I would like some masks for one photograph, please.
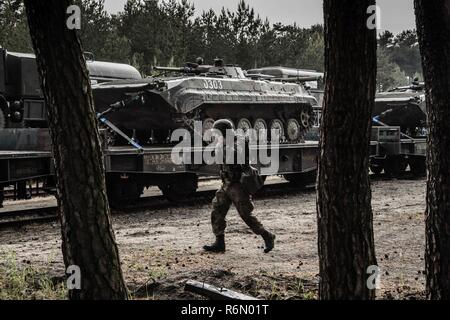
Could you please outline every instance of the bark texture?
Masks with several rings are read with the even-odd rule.
[[[429,134],[427,152],[427,167],[428,171],[427,188],[426,231],[426,251],[425,255],[426,269],[426,286],[428,298],[433,299],[450,299],[450,0],[415,0],[415,7],[418,31],[426,88]]]
[[[319,293],[320,299],[373,299],[376,291],[368,288],[367,281],[370,276],[367,272],[368,267],[377,264],[374,250],[373,219],[371,204],[371,192],[368,174],[371,118],[376,86],[376,30],[370,30],[366,24],[370,16],[367,12],[368,7],[375,4],[375,0],[324,0],[325,31],[325,70],[326,74],[325,101],[321,135],[321,153],[319,162],[318,195],[317,203],[318,215],[318,241],[320,265],[320,282]]]
[[[65,13],[70,4],[70,0],[49,0],[43,1],[25,0],[26,9],[30,30],[49,114],[49,124],[51,132],[58,185],[58,200],[61,216],[63,257],[66,267],[77,264],[81,269],[81,290],[72,290],[68,292],[71,299],[126,299],[128,295],[121,269],[119,255],[110,219],[110,211],[106,193],[104,167],[89,77],[79,38],[76,32],[65,27],[69,16]]]

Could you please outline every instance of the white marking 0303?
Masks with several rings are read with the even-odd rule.
[[[218,80],[209,79],[205,79],[204,82],[204,88],[207,89],[222,90],[223,88],[223,86],[222,81]]]

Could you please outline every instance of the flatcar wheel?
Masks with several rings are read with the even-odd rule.
[[[272,134],[274,134],[278,136],[277,142],[281,142],[284,141],[285,137],[284,126],[283,122],[279,119],[273,119],[271,122],[270,126],[271,140],[272,138]]]
[[[300,123],[295,119],[289,119],[286,126],[286,134],[289,141],[290,142],[294,142],[298,141],[301,137],[302,129]]]
[[[406,160],[404,158],[400,157],[388,157],[385,161],[384,169],[386,174],[391,177],[395,178],[400,176],[404,173],[406,169],[408,164]]]
[[[198,177],[195,175],[188,174],[190,175],[184,175],[177,178],[179,179],[166,183],[168,184],[160,185],[159,187],[163,194],[170,202],[177,203],[181,202],[182,200],[196,192],[198,188]]]
[[[410,169],[412,174],[416,177],[422,177],[426,175],[426,162],[425,157],[414,157],[409,160]]]
[[[175,184],[171,184],[160,187],[160,189],[166,199],[173,203],[178,203],[182,201],[187,196],[191,194],[191,192],[188,192]]]
[[[143,186],[133,179],[122,179],[117,177],[112,179],[107,179],[107,192],[109,200],[111,206],[115,208],[119,208],[127,204],[137,201],[141,196],[144,190]]]
[[[380,175],[384,169],[383,164],[384,160],[372,159],[370,161],[370,170],[373,174]]]
[[[268,127],[266,122],[264,119],[258,118],[260,119],[256,119],[254,123],[253,128],[257,134],[257,137],[258,141],[267,141],[268,129]]]
[[[377,175],[380,175],[382,173],[383,169],[384,168],[380,165],[371,165],[370,168],[371,172]]]
[[[305,187],[309,185],[315,184],[317,176],[317,170],[312,170],[312,171],[301,173],[291,174],[287,174],[283,176],[290,184],[296,187],[304,188]]]

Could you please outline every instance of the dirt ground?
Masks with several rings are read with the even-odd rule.
[[[205,204],[168,208],[161,210],[116,214],[113,219],[125,277],[130,290],[136,299],[178,299],[201,298],[184,292],[185,280],[193,279],[237,290],[260,298],[279,299],[313,299],[317,297],[318,264],[315,203],[315,193],[311,191],[276,195],[255,200],[256,214],[270,230],[277,235],[276,249],[268,254],[263,254],[263,243],[261,239],[253,235],[240,219],[234,209],[229,213],[227,233],[227,252],[223,254],[205,254],[200,248],[213,240],[209,219],[210,205]],[[384,181],[378,180],[372,182],[375,237],[377,258],[382,271],[381,287],[377,292],[377,298],[398,299],[422,299],[424,289],[424,234],[425,180],[402,180]],[[61,279],[64,274],[62,261],[59,224],[41,224],[0,231],[0,256],[14,255],[19,265],[30,265],[44,270],[53,277]]]

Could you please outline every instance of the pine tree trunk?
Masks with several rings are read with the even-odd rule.
[[[118,251],[110,219],[110,211],[106,194],[104,167],[90,83],[80,42],[77,33],[66,28],[66,10],[70,4],[70,0],[49,0],[43,1],[25,0],[26,9],[30,30],[49,114],[49,126],[51,131],[58,186],[58,200],[61,217],[64,262],[66,266],[77,265],[81,270],[81,290],[72,290],[68,293],[71,299],[126,299],[128,295],[121,269]]]
[[[429,134],[427,152],[428,179],[427,184],[426,233],[426,251],[425,256],[427,280],[426,284],[427,294],[430,299],[450,299],[450,0],[415,0],[415,7],[418,33],[423,65],[425,82],[426,87]]]
[[[325,31],[325,66],[326,74],[325,101],[321,137],[321,155],[319,163],[318,198],[317,202],[318,214],[318,241],[320,265],[320,279],[319,295],[321,299],[374,299],[375,292],[367,287],[367,267],[377,264],[374,250],[373,217],[371,206],[371,193],[368,173],[371,118],[376,86],[376,30],[369,30],[367,26],[368,15],[367,10],[370,5],[374,5],[375,0],[324,0]]]
[[[4,186],[1,186],[0,184],[0,208],[3,208],[4,194]]]

